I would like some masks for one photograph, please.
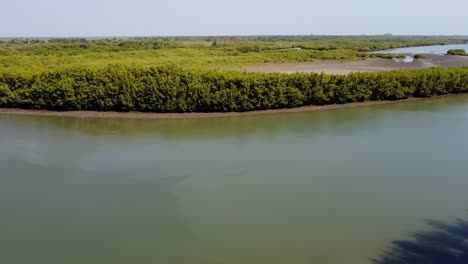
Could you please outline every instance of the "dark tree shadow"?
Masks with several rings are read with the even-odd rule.
[[[375,264],[463,264],[468,264],[468,221],[462,220],[457,220],[454,224],[449,224],[438,221],[427,221],[431,227],[431,231],[414,233],[411,240],[398,240],[393,242],[390,250],[384,253],[377,259],[372,262]]]

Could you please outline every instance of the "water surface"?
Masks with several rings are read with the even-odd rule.
[[[449,221],[467,216],[468,200],[468,139],[468,96],[456,96],[414,103],[331,111],[228,118],[177,120],[90,119],[55,117],[0,116],[0,263],[17,264],[100,264],[104,263],[127,264],[166,263],[183,264],[280,263],[367,264],[387,250],[394,240],[408,239],[413,232],[427,230],[426,219]]]
[[[466,44],[442,45],[425,46],[417,47],[411,47],[394,49],[374,52],[377,53],[402,54],[436,54],[440,55],[447,54],[448,50],[453,49],[463,49],[467,51],[468,53],[468,43]]]

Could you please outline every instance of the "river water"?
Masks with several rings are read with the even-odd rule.
[[[467,218],[468,198],[468,96],[456,96],[417,102],[331,111],[224,118],[176,120],[88,119],[65,117],[0,116],[0,263],[11,264],[135,264],[162,263],[185,264],[278,263],[367,264],[390,248],[393,240],[408,239],[413,232],[431,230],[425,221],[433,219],[451,222],[457,218]]]
[[[415,47],[400,48],[388,50],[378,51],[374,53],[377,53],[398,54],[435,54],[442,55],[447,54],[447,52],[451,49],[463,49],[468,52],[468,43],[464,44],[442,45],[425,46]]]

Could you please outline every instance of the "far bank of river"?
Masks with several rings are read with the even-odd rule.
[[[468,97],[468,94],[448,94],[450,95],[437,96],[425,98],[410,98],[402,100],[388,101],[371,101],[341,104],[324,105],[322,106],[315,105],[292,108],[267,110],[262,110],[243,112],[216,112],[202,113],[198,112],[192,113],[156,113],[134,112],[91,111],[60,111],[34,110],[11,108],[0,108],[0,115],[46,116],[67,117],[94,118],[115,118],[138,119],[183,119],[206,118],[236,117],[239,116],[264,115],[294,113],[306,112],[325,111],[353,108],[394,104],[410,103],[425,100],[436,100],[456,96],[463,96]]]
[[[24,92],[20,89],[10,90],[11,84],[7,84],[2,96],[4,101],[3,106],[39,109],[59,109],[63,110],[76,109],[131,110],[148,112],[136,112],[62,111],[27,110],[6,108],[0,109],[0,113],[15,115],[72,116],[85,117],[115,117],[169,119],[218,117],[280,113],[317,111],[385,104],[418,100],[414,98],[398,101],[371,101],[365,102],[333,105],[333,103],[359,101],[371,98],[381,99],[406,98],[413,95],[422,97],[436,94],[457,93],[464,93],[466,89],[466,73],[468,67],[449,70],[432,69],[410,73],[414,78],[411,82],[407,82],[408,72],[401,72],[389,73],[390,79],[386,79],[386,75],[365,74],[357,75],[361,80],[353,80],[355,76],[326,76],[325,81],[320,83],[316,80],[323,78],[318,75],[288,75],[238,74],[238,78],[243,79],[260,78],[269,90],[269,103],[259,105],[257,95],[252,94],[242,95],[244,93],[258,92],[264,86],[256,81],[243,88],[237,85],[237,78],[233,86],[235,93],[239,93],[244,97],[234,97],[230,94],[226,95],[227,101],[223,97],[214,103],[222,102],[222,105],[196,105],[201,102],[198,98],[189,107],[183,106],[151,104],[147,103],[132,105],[132,101],[144,100],[140,93],[136,95],[135,90],[144,91],[152,87],[140,82],[138,88],[121,85],[114,86],[105,79],[100,81],[104,83],[98,101],[108,103],[104,107],[100,104],[91,102],[89,98],[94,98],[95,89],[81,89],[86,91],[86,95],[80,95],[81,101],[77,103],[72,95],[77,92],[69,88],[69,97],[72,102],[64,103],[61,96],[52,100],[40,97],[49,93],[46,91],[36,92]],[[373,58],[361,61],[343,63],[331,61],[296,64],[268,64],[257,66],[249,66],[251,71],[292,73],[297,72],[321,72],[339,74],[346,74],[352,72],[372,72],[402,69],[418,69],[436,67],[447,67],[468,66],[468,56],[455,56],[428,54],[423,58],[408,62],[398,59],[387,59]],[[213,79],[194,80],[200,83],[213,82],[215,96],[219,96],[219,92],[227,87],[215,82],[218,76]],[[112,90],[109,94],[103,93],[107,89],[114,89],[126,95],[123,96],[129,105],[124,107],[120,101],[114,99]],[[305,93],[315,93],[315,89],[322,89],[331,93],[326,99],[311,97]],[[182,86],[176,81],[166,87],[181,89],[195,90],[199,87],[195,85]],[[288,109],[284,107],[300,106],[311,102],[326,102],[332,105],[320,106],[306,106]],[[431,77],[430,82],[437,83],[438,90],[433,89],[424,81],[428,73]],[[295,79],[304,77],[314,79],[314,87]],[[185,98],[189,93],[183,92],[171,99],[183,103]],[[275,78],[283,79],[289,81],[279,86],[268,81]],[[351,86],[335,88],[335,84],[339,86],[343,82],[358,83]],[[352,98],[347,98],[345,93],[338,91],[340,89],[349,89],[348,93],[352,94]],[[172,112],[181,111],[187,111],[191,109],[199,112],[179,114]],[[60,88],[56,83],[49,83],[49,87],[54,90]],[[354,89],[358,86],[366,91],[359,95]],[[369,85],[367,77],[377,82],[375,86]],[[264,108],[281,108],[276,110],[253,110]],[[84,87],[94,87],[93,84],[80,83]],[[215,112],[224,109],[240,112]],[[164,75],[158,74],[151,77],[156,79]],[[34,87],[36,79],[28,83]],[[153,96],[155,91],[148,91],[148,95]],[[222,72],[218,72],[219,78],[223,78]],[[373,94],[382,92],[385,96],[377,95]],[[240,104],[232,106],[225,102]],[[391,87],[386,85],[396,81]],[[395,75],[401,75],[397,81]],[[159,99],[166,100],[164,95]],[[32,88],[24,86],[25,90]],[[202,95],[203,100],[208,99]],[[200,111],[206,111],[211,113],[204,113]],[[243,92],[235,89],[243,89]],[[78,81],[72,78],[73,82]]]

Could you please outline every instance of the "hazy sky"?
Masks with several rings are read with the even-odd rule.
[[[274,34],[381,34],[385,33],[402,34],[461,34],[468,35],[468,0],[350,0],[233,0],[227,1],[215,0],[74,0],[2,0],[0,11],[0,37],[65,36],[144,36],[183,35],[241,35]]]

